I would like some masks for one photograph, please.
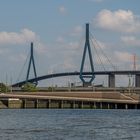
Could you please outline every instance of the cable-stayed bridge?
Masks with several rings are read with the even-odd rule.
[[[94,66],[93,62],[91,49],[90,47],[89,34],[90,36],[89,29],[89,24],[86,24],[86,32],[85,43],[82,60],[80,70],[73,72],[53,73],[55,74],[45,74],[41,76],[37,76],[33,51],[33,43],[31,43],[31,49],[29,63],[27,71],[26,79],[24,80],[13,84],[12,86],[17,86],[21,87],[23,85],[28,82],[34,83],[36,85],[38,84],[38,80],[39,81],[52,78],[67,76],[79,76],[79,77],[83,84],[83,86],[87,86],[91,85],[94,80],[97,74],[98,75],[108,75],[108,86],[112,88],[113,87],[115,87],[115,75],[134,75],[135,77],[135,85],[136,87],[140,87],[140,71],[132,70],[122,71],[114,69],[114,71],[106,71],[104,68],[104,71],[96,71],[94,70]],[[89,57],[90,71],[86,72],[85,73],[84,68],[86,61],[85,62],[86,57],[87,53]],[[31,67],[31,63],[33,66],[34,78],[30,79],[29,78],[30,71]],[[107,58],[110,64],[114,67],[110,60],[109,60],[107,56]],[[96,48],[95,51],[97,52]],[[100,58],[99,59],[101,62]],[[95,41],[96,43],[96,40]],[[102,62],[101,63],[102,65]]]
[[[108,75],[109,78],[108,79],[109,87],[115,87],[115,75],[136,75],[135,84],[136,82],[136,87],[140,87],[139,83],[140,77],[140,71],[97,71],[97,72],[95,71],[94,73],[90,72],[83,72],[83,74],[88,76],[89,75],[93,75],[91,74],[98,75]],[[79,76],[80,74],[80,72],[66,72],[64,73],[60,73],[50,74],[39,76],[35,78],[29,79],[28,78],[28,82],[34,83],[42,80],[54,78],[58,77],[71,76]],[[23,81],[13,84],[13,86],[19,86],[19,87],[25,84],[27,81],[25,81],[27,80]]]

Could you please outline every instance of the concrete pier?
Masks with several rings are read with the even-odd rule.
[[[105,109],[140,109],[140,95],[136,94],[124,94],[117,92],[79,92],[53,92],[46,93],[42,92],[44,93],[26,93],[8,94],[0,95],[0,108],[6,109],[7,108],[34,108],[38,109],[39,108],[58,109]]]
[[[108,81],[108,86],[112,88],[116,87],[115,86],[115,74],[109,74]]]
[[[73,102],[61,100],[30,100],[26,99],[22,100],[21,99],[17,101],[15,100],[9,100],[11,101],[6,100],[0,101],[0,109],[13,108],[13,109],[24,108],[24,109],[33,108],[39,109],[40,108],[57,109],[88,109],[140,109],[140,105],[135,104],[117,103],[113,103],[97,102],[78,101],[78,102],[73,101]]]
[[[118,109],[118,105],[116,103],[115,105],[115,109]]]
[[[140,74],[136,74],[135,77],[135,87],[140,87]]]

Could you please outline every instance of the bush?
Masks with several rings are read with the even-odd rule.
[[[27,82],[27,83],[24,84],[21,89],[24,91],[33,92],[37,91],[36,85],[32,83]]]
[[[9,91],[9,87],[4,84],[5,83],[0,83],[0,92],[4,92],[4,93]]]
[[[50,92],[51,91],[55,91],[55,88],[53,87],[48,87],[48,91]]]

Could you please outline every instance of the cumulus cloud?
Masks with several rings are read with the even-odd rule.
[[[64,43],[65,41],[65,39],[61,36],[59,36],[56,40],[56,42],[60,43]]]
[[[34,32],[26,28],[24,29],[23,29],[19,32],[9,32],[3,31],[5,32],[0,32],[0,46],[7,45],[19,45],[28,44],[26,43],[31,44],[29,43],[34,42],[35,50],[36,50],[38,54],[42,54],[47,52],[47,46],[43,43],[41,41],[38,35]],[[0,52],[1,54],[1,50]]]
[[[13,62],[18,62],[25,61],[27,58],[28,57],[24,54],[21,53],[16,55],[11,55],[9,56],[9,60]]]
[[[121,39],[125,44],[131,46],[129,45],[134,46],[140,46],[140,39],[138,39],[134,36],[122,36]]]
[[[129,10],[125,11],[127,10],[121,10],[113,11],[115,12],[105,9],[101,11],[100,11],[94,20],[94,24],[98,27],[105,29],[116,31],[128,33],[131,33],[140,32],[140,18],[137,17],[139,16],[133,15],[135,14],[131,11]]]
[[[7,48],[0,48],[0,55],[4,54],[4,55],[10,52],[9,51]]]
[[[78,42],[69,42],[68,45],[69,48],[74,49],[74,50],[79,48],[80,47]]]
[[[67,60],[66,58],[63,64],[63,69],[67,70],[71,70],[75,68],[74,64],[73,64],[72,60],[67,59],[69,60]]]
[[[79,36],[83,31],[83,30],[82,26],[76,26],[73,30],[71,34],[73,36]]]
[[[64,6],[60,6],[59,8],[59,12],[62,14],[66,14],[67,11],[65,7]]]
[[[35,49],[38,54],[46,54],[48,52],[48,48],[47,50],[48,46],[43,43],[39,41],[38,41],[36,42],[35,43],[35,47],[36,45]]]
[[[15,32],[7,32],[3,31],[5,32],[0,32],[0,43],[1,45],[5,45],[14,44],[12,45],[17,44],[25,44],[25,43],[37,40],[38,37],[35,32],[34,32],[30,30],[25,28],[26,29],[22,29],[19,33]]]
[[[118,62],[125,63],[125,62],[128,63],[126,62],[131,62],[132,58],[132,54],[131,54],[127,52],[122,52],[116,51],[114,56],[115,56]]]

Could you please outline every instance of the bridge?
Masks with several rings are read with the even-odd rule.
[[[108,86],[112,88],[113,87],[115,87],[115,75],[135,75],[136,77],[135,85],[136,87],[140,87],[140,71],[97,71],[97,72],[95,71],[94,73],[88,72],[83,72],[84,75],[92,75],[90,74],[99,75],[108,75],[109,79],[108,80]],[[37,82],[42,80],[54,78],[58,77],[71,76],[79,76],[80,74],[80,72],[64,72],[66,73],[61,73],[49,74],[41,76],[35,78],[29,79],[28,82],[33,83],[37,81]],[[25,81],[27,80],[16,83],[11,86],[15,87],[20,87],[26,83],[27,81]]]
[[[94,68],[92,56],[90,45],[89,38],[89,24],[86,24],[86,36],[84,50],[81,65],[80,71],[70,72],[57,73],[44,75],[40,76],[37,76],[35,64],[33,52],[33,43],[31,43],[31,51],[29,63],[28,67],[27,72],[26,80],[15,83],[11,86],[15,87],[19,86],[20,87],[26,83],[28,82],[33,83],[36,85],[38,84],[38,80],[39,81],[52,78],[67,76],[79,76],[83,84],[83,86],[88,86],[92,84],[93,80],[94,80],[96,75],[108,75],[108,87],[114,88],[115,86],[115,75],[134,75],[135,77],[135,85],[136,87],[140,87],[140,71],[133,70],[123,71],[115,71],[117,70],[111,71],[95,71]],[[92,70],[88,72],[84,72],[84,67],[86,55],[86,54],[88,50],[90,65],[91,69]],[[34,75],[35,77],[31,79],[29,79],[29,77],[31,66],[31,62],[33,65]]]

